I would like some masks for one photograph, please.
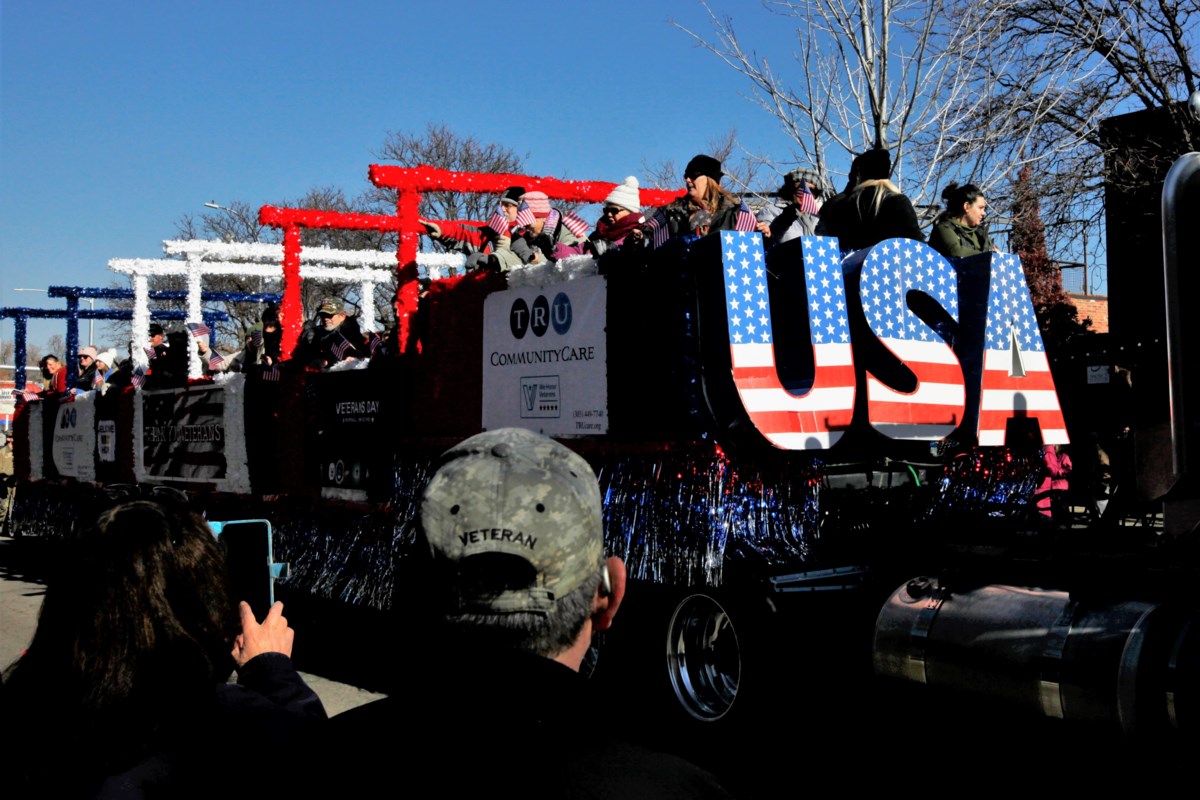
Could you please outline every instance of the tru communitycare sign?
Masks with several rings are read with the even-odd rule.
[[[508,426],[524,427],[551,436],[597,435],[608,432],[605,329],[606,281],[601,277],[590,277],[547,286],[523,288],[494,293],[486,299],[484,309],[483,385],[483,427],[489,429]]]

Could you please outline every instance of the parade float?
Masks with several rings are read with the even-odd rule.
[[[231,270],[283,279],[284,354],[294,346],[304,322],[300,283],[325,277],[360,283],[360,318],[375,328],[370,285],[398,275],[394,327],[378,355],[326,371],[271,368],[199,378],[171,388],[133,388],[23,404],[15,428],[19,489],[8,532],[15,536],[69,538],[85,496],[115,482],[184,488],[211,520],[269,519],[275,559],[290,566],[275,591],[293,606],[388,613],[409,584],[416,502],[440,451],[479,430],[517,424],[557,438],[587,457],[600,479],[609,552],[625,558],[633,581],[626,633],[615,630],[595,674],[668,716],[715,728],[764,709],[785,713],[782,687],[812,686],[807,676],[845,664],[911,683],[984,694],[1044,716],[1096,723],[1130,735],[1196,726],[1195,553],[1164,545],[1162,535],[1080,535],[1044,519],[1035,506],[1043,446],[1069,443],[1067,422],[1018,257],[1000,252],[950,262],[919,241],[891,240],[847,254],[833,238],[807,237],[766,249],[758,233],[724,231],[635,254],[575,258],[504,274],[455,270],[462,257],[417,253],[419,196],[429,191],[498,192],[514,184],[571,202],[599,202],[614,184],[371,166],[373,184],[397,192],[396,214],[379,216],[263,207],[260,221],[283,230],[282,246],[169,243],[162,263],[114,261],[113,269],[133,276],[133,353],[140,359],[149,316],[148,278],[165,270],[188,276],[188,318],[199,320],[204,276]],[[301,228],[367,229],[399,233],[398,251],[350,256],[301,248]],[[1198,213],[1197,153],[1167,183],[1172,220]],[[1171,282],[1178,259],[1168,251],[1168,304],[1179,314]],[[674,195],[643,190],[643,203],[662,204]],[[1186,452],[1177,449],[1175,471],[1187,474]]]

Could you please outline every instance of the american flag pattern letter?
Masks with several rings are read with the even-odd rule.
[[[1008,254],[992,254],[991,265],[978,439],[980,445],[1005,445],[1007,420],[1016,417],[1037,418],[1044,444],[1069,444],[1066,427],[1023,269],[1017,256]]]
[[[814,384],[804,396],[791,395],[781,384],[774,358],[774,343],[761,234],[754,232],[722,232],[726,308],[734,382],[745,410],[760,433],[777,448],[794,450],[825,449],[837,442],[852,420],[855,394],[855,378],[840,253],[834,240],[803,237],[805,278],[815,370]]]
[[[958,322],[957,272],[943,257],[924,243],[908,239],[891,239],[874,245],[862,263],[859,297],[867,322],[875,336],[915,374],[918,386],[910,393],[895,391],[867,373],[868,417],[873,428],[889,438],[901,440],[939,440],[945,438],[962,422],[965,411],[965,382],[961,364],[950,346],[941,339],[937,332],[909,309],[907,301],[910,292],[921,292],[930,296]]]

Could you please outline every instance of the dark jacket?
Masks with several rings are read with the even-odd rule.
[[[348,316],[334,331],[327,331],[317,322],[310,322],[303,332],[292,355],[292,361],[302,366],[309,366],[315,368],[325,368],[347,358],[367,358],[371,355],[355,317]]]
[[[982,225],[972,228],[944,214],[936,220],[928,242],[932,248],[947,258],[959,258],[991,252],[993,245],[989,235]]]
[[[266,652],[247,662],[239,672],[237,684],[218,683],[194,704],[180,703],[190,712],[169,716],[155,740],[153,752],[133,752],[121,735],[104,735],[104,725],[88,732],[80,722],[64,722],[46,708],[45,702],[29,708],[17,697],[5,697],[4,721],[24,733],[6,744],[11,769],[6,777],[6,797],[94,797],[106,800],[141,800],[165,798],[265,797],[279,780],[278,770],[270,765],[282,763],[293,734],[326,718],[320,699],[305,683],[286,655]],[[163,676],[178,681],[180,676]]]
[[[666,219],[670,238],[691,233],[690,219],[693,214],[701,209],[693,204],[684,196],[659,209]],[[736,197],[725,197],[712,216],[708,231],[727,230],[735,230],[738,212],[743,211],[749,216],[749,210],[741,200]]]
[[[300,780],[310,794],[354,797],[371,795],[381,786],[433,787],[439,797],[502,797],[531,795],[561,798],[728,798],[712,776],[684,760],[621,742],[632,722],[613,700],[595,696],[588,681],[572,669],[544,657],[508,651],[454,653],[425,646],[395,683],[405,690],[334,717],[304,750],[313,755],[296,759],[312,770]]]
[[[838,194],[822,206],[816,230],[817,235],[832,235],[838,238],[843,251],[859,250],[892,238],[907,238],[925,242],[925,237],[920,228],[915,210],[907,197],[880,184],[872,183],[865,186],[861,184],[851,192]]]

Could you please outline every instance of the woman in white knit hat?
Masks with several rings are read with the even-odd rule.
[[[601,216],[594,230],[583,245],[557,248],[553,256],[557,259],[586,252],[598,256],[621,245],[630,232],[646,222],[641,210],[638,180],[633,176],[629,176],[620,184],[616,185],[605,199]]]

